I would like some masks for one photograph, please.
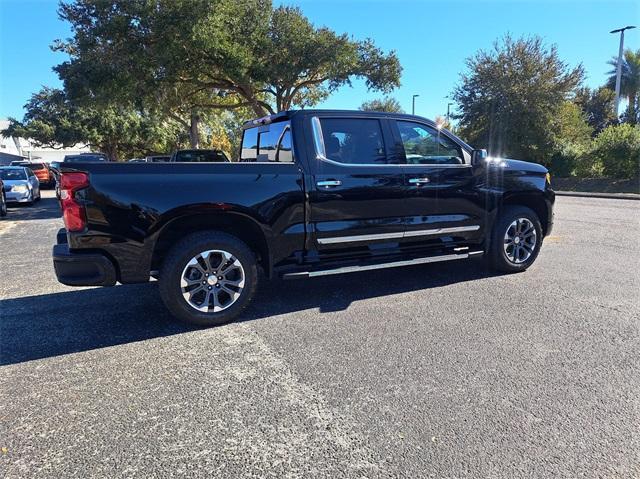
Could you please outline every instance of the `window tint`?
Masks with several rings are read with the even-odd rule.
[[[379,121],[374,119],[358,119],[354,118],[344,119],[327,119],[320,119],[326,157],[334,161],[347,164],[383,164],[387,163],[381,127]]]
[[[228,161],[225,154],[221,151],[217,150],[184,150],[176,152],[175,162],[226,162]]]
[[[287,128],[281,138],[280,143],[278,147],[277,160],[279,162],[289,162],[289,163],[294,161],[292,148],[291,129]]]
[[[102,155],[83,154],[81,155],[68,155],[64,157],[64,162],[102,162],[107,161],[106,157]]]
[[[257,157],[258,133],[258,127],[254,128],[244,130],[242,145],[240,160],[243,161],[256,161]]]
[[[464,159],[461,148],[454,142],[438,130],[422,124],[405,121],[396,121],[401,136],[406,156],[406,160],[408,164],[448,164],[457,165],[464,164]]]

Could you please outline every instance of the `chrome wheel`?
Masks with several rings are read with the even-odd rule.
[[[509,225],[504,237],[504,251],[507,258],[514,264],[520,264],[526,262],[534,252],[537,245],[537,233],[534,225],[528,218],[518,218]]]
[[[206,313],[223,311],[233,305],[241,295],[245,284],[245,274],[243,266],[238,259],[228,252],[221,250],[210,250],[201,253],[192,258],[187,264],[182,273],[180,284],[182,295],[189,305],[198,311]]]

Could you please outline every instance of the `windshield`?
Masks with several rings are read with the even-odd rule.
[[[64,162],[105,162],[106,158],[101,155],[90,155],[68,155],[64,157]]]
[[[186,150],[182,151],[178,151],[175,156],[175,162],[225,162],[229,161],[223,152],[215,150]]]
[[[0,169],[0,178],[3,180],[26,180],[27,178],[26,174],[24,169]]]

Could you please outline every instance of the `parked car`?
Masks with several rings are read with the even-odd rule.
[[[52,253],[57,279],[67,285],[82,286],[145,282],[157,276],[161,298],[174,316],[190,323],[207,326],[228,322],[245,310],[256,290],[262,269],[265,277],[304,278],[482,257],[498,272],[523,272],[536,261],[544,237],[552,231],[554,198],[547,169],[538,164],[506,159],[493,159],[426,119],[409,115],[386,113],[306,110],[280,113],[245,124],[239,163],[190,165],[133,165],[78,163],[71,169],[62,168],[63,209],[66,228],[60,231]]]
[[[152,155],[146,157],[146,162],[152,163],[161,162],[169,162],[171,159],[171,155]]]
[[[5,186],[3,181],[0,177],[0,217],[3,217],[7,215],[7,203],[5,191]]]
[[[29,168],[34,172],[40,183],[40,187],[51,187],[55,186],[55,178],[54,174],[48,164],[43,162],[19,161],[12,161],[10,166],[21,166]]]
[[[188,150],[178,150],[171,155],[170,162],[185,162],[189,163],[200,162],[231,162],[227,156],[222,150],[208,149],[190,149]]]
[[[3,181],[4,185],[3,189],[6,197],[6,202],[25,203],[29,205],[41,199],[39,181],[32,170],[28,168],[20,166],[6,166],[0,168],[0,177]]]

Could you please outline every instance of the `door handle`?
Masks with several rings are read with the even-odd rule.
[[[332,187],[339,186],[343,183],[339,180],[322,180],[324,181],[319,181],[316,183],[318,187],[323,187],[327,188]]]
[[[417,185],[421,185],[425,184],[430,183],[430,179],[426,177],[422,177],[424,178],[413,178],[409,179],[409,183],[412,184]]]

